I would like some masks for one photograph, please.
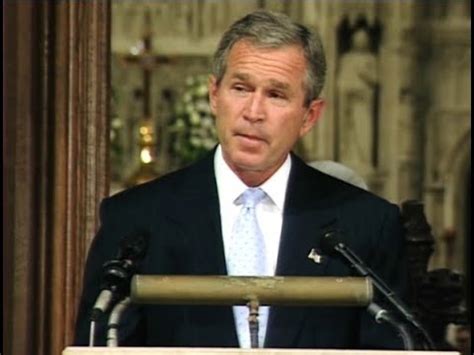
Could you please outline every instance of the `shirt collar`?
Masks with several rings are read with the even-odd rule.
[[[236,199],[248,188],[231,169],[224,160],[221,146],[218,144],[214,158],[214,168],[220,201],[233,204]],[[291,168],[291,158],[289,154],[282,165],[269,179],[259,186],[267,195],[269,197],[279,210],[283,211],[286,193],[287,185]]]

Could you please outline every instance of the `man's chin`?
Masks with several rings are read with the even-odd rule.
[[[241,171],[253,171],[257,172],[262,170],[263,163],[262,165],[263,160],[261,156],[256,156],[253,154],[236,154],[231,161],[230,165],[237,169]]]

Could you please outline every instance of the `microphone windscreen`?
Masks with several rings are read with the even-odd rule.
[[[120,242],[120,246],[119,253],[117,259],[122,260],[127,260],[136,261],[143,258],[145,256],[148,246],[148,242],[149,238],[147,233],[139,233],[125,236]]]
[[[334,230],[330,230],[323,233],[323,237],[321,239],[320,248],[323,253],[327,255],[333,255],[337,253],[336,247],[339,242],[337,235],[338,232]]]

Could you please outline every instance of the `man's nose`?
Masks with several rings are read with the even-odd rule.
[[[252,121],[259,121],[265,119],[264,104],[264,98],[262,94],[258,93],[253,93],[249,98],[244,112],[244,116],[247,120]]]

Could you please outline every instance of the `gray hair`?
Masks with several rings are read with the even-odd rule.
[[[286,45],[300,45],[303,49],[306,60],[308,64],[306,72],[305,85],[306,96],[305,97],[305,105],[309,105],[312,100],[318,98],[323,88],[326,70],[326,62],[323,47],[319,35],[300,24],[293,22],[290,18],[283,14],[262,10],[257,10],[236,21],[223,35],[214,54],[212,70],[218,84],[225,74],[227,63],[228,55],[233,45],[243,39],[248,40],[254,45],[267,48],[279,48]]]

